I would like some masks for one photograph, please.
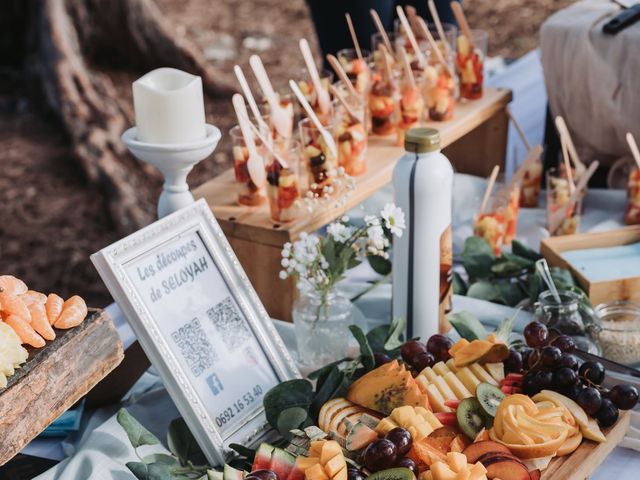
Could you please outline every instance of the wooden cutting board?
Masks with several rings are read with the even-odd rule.
[[[622,411],[617,423],[609,429],[604,431],[608,441],[604,443],[598,443],[587,440],[583,441],[579,448],[569,456],[557,458],[551,461],[548,467],[542,471],[541,480],[583,480],[590,476],[602,463],[605,459],[624,437],[630,424],[631,415],[630,411]]]
[[[29,357],[26,363],[8,379],[8,386],[0,391],[0,465],[4,464],[19,452],[28,443],[81,398],[123,360],[123,350],[120,338],[108,315],[102,310],[90,309],[88,318],[78,327],[68,330],[56,330],[57,338],[40,349],[29,348]]]

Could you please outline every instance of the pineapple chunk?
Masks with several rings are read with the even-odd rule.
[[[489,383],[493,385],[497,386],[498,384],[490,374],[478,363],[474,363],[469,366],[470,369],[475,376],[483,382]]]
[[[450,358],[446,363],[447,366],[452,372],[457,373],[457,371],[460,369],[455,366],[455,362],[453,358]]]
[[[417,414],[421,416],[432,428],[434,430],[443,426],[436,416],[431,411],[426,409],[422,407],[416,407],[415,409]]]
[[[409,425],[413,423],[415,419],[416,415],[413,407],[408,405],[397,407],[391,412],[390,417],[398,424],[402,426]]]
[[[444,379],[447,383],[453,392],[459,400],[460,400],[474,396],[471,393],[458,378],[453,372],[448,372],[444,377]]]
[[[444,399],[440,393],[437,387],[433,384],[429,384],[427,387],[426,393],[429,399],[429,402],[435,412],[448,412],[452,411],[450,408],[444,405]]]
[[[438,376],[431,367],[427,367],[418,375],[426,377],[428,381],[432,383],[437,376]]]
[[[487,363],[483,366],[491,376],[499,383],[505,378],[504,365],[501,361],[496,363]]]
[[[433,370],[438,376],[443,376],[450,371],[446,364],[443,362],[439,362],[434,365]]]
[[[433,383],[434,383],[442,395],[445,400],[457,400],[456,396],[446,382],[443,377],[437,377]]]
[[[463,367],[455,374],[458,378],[469,391],[474,395],[476,390],[477,385],[481,383],[481,382],[472,372],[468,367]]]

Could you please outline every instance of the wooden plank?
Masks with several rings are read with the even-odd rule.
[[[640,242],[640,226],[630,226],[618,229],[602,232],[585,233],[547,238],[541,241],[541,254],[546,258],[550,265],[561,267],[570,270],[581,286],[587,293],[591,302],[595,304],[616,300],[631,300],[640,301],[640,276],[630,278],[605,281],[591,281],[578,269],[565,259],[561,254],[566,251],[594,248],[605,248]]]
[[[336,208],[330,203],[319,208],[311,215],[303,215],[300,219],[288,224],[275,224],[269,219],[268,206],[250,207],[238,205],[233,173],[231,169],[194,190],[194,197],[206,199],[227,236],[277,246],[296,238],[302,231],[315,231],[363,201],[390,182],[395,164],[404,152],[403,147],[395,144],[395,137],[382,137],[372,136],[369,140],[367,173],[356,178],[357,187],[345,204]],[[496,162],[504,161],[504,150],[506,143],[506,128],[501,127],[505,122],[505,108],[512,98],[510,90],[489,88],[481,100],[457,104],[454,119],[446,122],[428,122],[426,126],[437,128],[440,132],[443,147],[449,146],[485,123],[490,122],[480,133],[469,138],[467,151],[476,151],[472,159],[462,161],[459,171],[464,171],[466,164],[471,171],[483,172],[491,169]],[[485,160],[479,152],[483,152],[489,157]]]
[[[64,412],[73,405],[122,361],[123,355],[122,345],[118,334],[107,314],[100,310],[91,309],[89,317],[79,326],[73,329],[57,332],[58,338],[41,349],[30,349],[30,358],[9,380],[8,386],[0,393],[0,465],[3,465]]]
[[[598,443],[586,440],[571,455],[554,459],[542,473],[541,480],[583,480],[589,477],[600,465],[611,452],[624,437],[630,424],[631,411],[622,411],[618,421],[610,430],[604,432],[607,438],[607,442],[603,443]]]

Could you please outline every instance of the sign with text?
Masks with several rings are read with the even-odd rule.
[[[205,202],[200,201],[159,221],[93,255],[92,259],[107,286],[130,322],[144,350],[161,374],[169,392],[211,462],[221,462],[229,443],[251,443],[257,441],[267,430],[262,403],[265,393],[281,381],[298,376],[297,370]]]

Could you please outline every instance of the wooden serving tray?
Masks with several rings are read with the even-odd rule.
[[[67,330],[56,330],[57,338],[40,349],[29,348],[29,359],[8,380],[6,389],[0,389],[0,465],[4,464],[19,452],[28,443],[39,434],[65,411],[72,406],[121,362],[123,358],[123,350],[120,338],[108,315],[100,309],[90,309],[88,316],[82,324],[75,328]]]
[[[624,437],[630,424],[631,415],[630,411],[622,411],[616,424],[609,429],[604,431],[608,441],[604,443],[598,443],[586,440],[571,455],[557,458],[552,460],[547,468],[542,471],[541,480],[583,480],[589,477],[601,464]]]
[[[567,251],[594,248],[600,248],[620,246],[640,242],[640,226],[631,226],[603,232],[582,233],[548,238],[541,241],[541,254],[546,258],[550,265],[569,269],[583,289],[587,292],[592,305],[618,300],[629,300],[640,301],[640,270],[636,277],[602,281],[591,281],[563,257],[562,253]]]

